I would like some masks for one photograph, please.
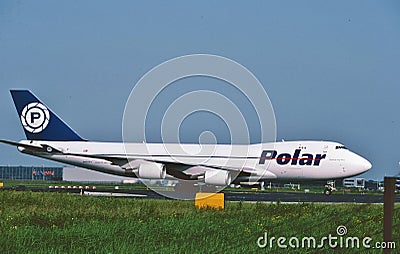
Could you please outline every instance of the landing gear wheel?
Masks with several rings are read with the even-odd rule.
[[[324,190],[324,194],[328,196],[332,194],[332,190],[331,190],[327,188]]]

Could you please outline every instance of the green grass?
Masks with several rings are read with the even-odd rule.
[[[260,249],[257,245],[257,239],[266,232],[271,236],[299,237],[312,236],[318,239],[329,234],[336,235],[336,228],[340,225],[345,225],[348,230],[348,236],[371,236],[374,242],[382,240],[383,205],[360,205],[346,204],[334,205],[312,204],[275,204],[227,202],[226,209],[221,211],[207,210],[196,210],[192,201],[123,199],[113,198],[100,198],[62,193],[43,193],[3,191],[0,194],[0,225],[1,235],[0,240],[2,253],[179,253],[262,253],[271,252],[270,248]],[[393,238],[398,240],[400,236],[400,206],[395,206]],[[367,250],[359,249],[333,250],[326,247],[323,252],[348,252],[359,253]],[[322,250],[314,249],[296,249],[296,253],[313,253]],[[276,253],[288,252],[275,247],[272,251]]]

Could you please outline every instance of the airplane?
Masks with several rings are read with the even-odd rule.
[[[187,190],[187,186],[193,186],[193,183],[201,183],[210,186],[227,186],[231,184],[235,184],[270,181],[306,181],[339,179],[358,175],[367,171],[372,167],[371,163],[366,159],[348,149],[342,143],[327,141],[290,141],[261,143],[246,145],[224,144],[176,144],[154,143],[94,142],[82,138],[48,107],[43,103],[29,90],[10,90],[12,97],[27,139],[18,142],[6,140],[0,140],[0,142],[14,146],[22,153],[105,173],[142,179],[180,179],[183,184],[178,184],[176,189]],[[332,190],[328,189],[324,193],[329,195]]]

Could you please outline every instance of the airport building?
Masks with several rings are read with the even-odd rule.
[[[113,175],[95,171],[83,168],[75,167],[64,167],[63,174],[63,181],[72,182],[83,182],[87,183],[91,182],[116,183],[120,183],[127,180],[132,180],[132,178],[120,176]]]
[[[75,167],[59,167],[37,166],[0,166],[0,180],[30,180],[53,181],[61,181],[84,182],[121,182],[125,181],[132,180],[132,178],[117,176],[103,173],[81,168]]]
[[[62,181],[63,179],[63,167],[56,167],[34,166],[0,166],[0,179],[5,180],[33,180]]]
[[[0,180],[16,180],[59,181],[72,182],[95,183],[130,183],[128,184],[140,183],[141,181],[137,179],[129,177],[118,176],[104,173],[77,167],[57,167],[35,166],[0,166]],[[166,180],[160,181],[153,180],[148,182],[157,183],[167,186],[173,185],[177,181],[170,181]]]

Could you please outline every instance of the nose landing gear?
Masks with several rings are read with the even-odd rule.
[[[336,191],[335,184],[335,182],[333,181],[328,181],[326,185],[325,184],[324,194],[328,196],[332,194],[332,191]]]

